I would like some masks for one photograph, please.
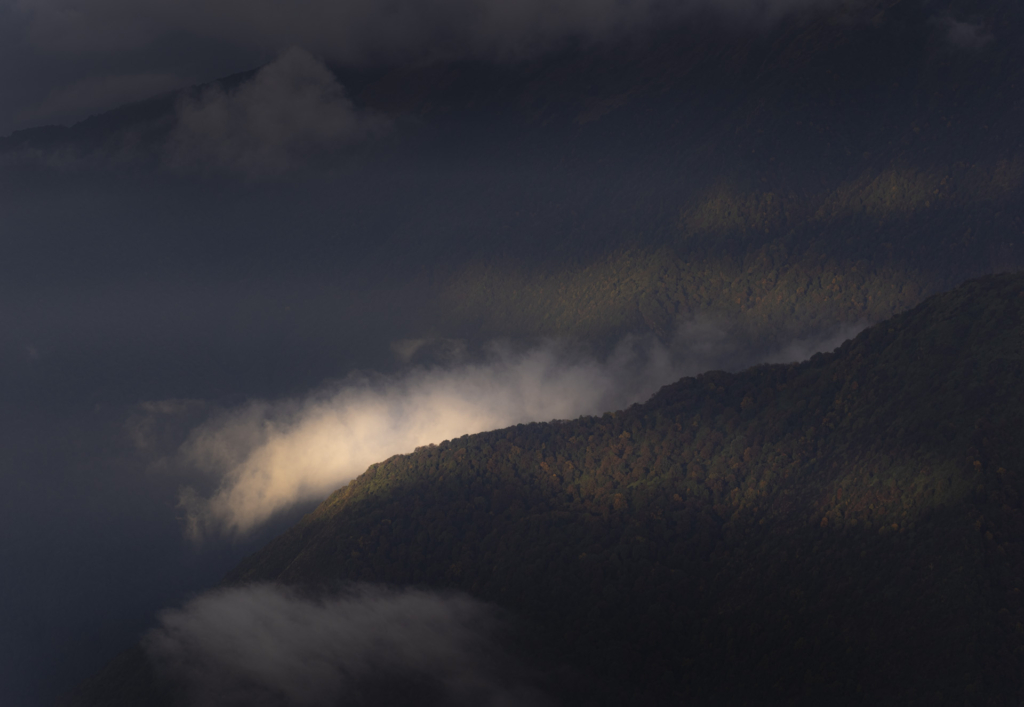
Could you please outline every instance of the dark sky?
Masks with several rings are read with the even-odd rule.
[[[432,441],[529,420],[573,417],[628,405],[682,375],[770,360],[793,360],[839,344],[866,321],[826,321],[810,336],[751,351],[724,322],[698,321],[668,338],[638,337],[584,342],[520,339],[506,332],[444,329],[444,277],[489,258],[520,264],[549,249],[556,235],[590,238],[596,259],[638,229],[677,223],[678,194],[701,183],[702,160],[664,152],[657,132],[600,133],[563,149],[564,134],[515,132],[504,115],[474,126],[367,110],[327,67],[418,67],[448,59],[476,59],[489,66],[513,67],[574,42],[603,42],[711,12],[722,25],[757,35],[786,17],[833,6],[832,0],[399,0],[391,4],[370,0],[0,0],[0,134],[50,123],[68,124],[132,101],[264,66],[233,90],[215,89],[174,103],[157,139],[127,129],[114,147],[76,144],[0,156],[0,704],[46,705],[139,638],[159,608],[183,604],[369,463]],[[992,40],[981,23],[940,13],[933,25],[950,46],[973,52]],[[588,267],[576,254],[551,268]]]
[[[574,0],[507,2],[503,0],[402,0],[395,2],[304,0],[295,3],[218,0],[211,2],[178,2],[170,0],[2,0],[0,14],[0,133],[47,123],[68,123],[129,101],[253,68],[294,45],[331,61],[349,64],[405,63],[435,59],[472,57],[509,61],[547,51],[568,39],[600,40],[647,29],[692,13],[708,11],[744,24],[766,24],[792,12],[836,4],[836,0]]]

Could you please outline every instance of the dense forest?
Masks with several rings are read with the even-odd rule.
[[[374,465],[284,535],[234,569],[226,582],[274,581],[329,591],[359,581],[458,589],[505,607],[521,619],[521,650],[542,668],[543,685],[563,704],[1017,704],[1024,696],[1024,495],[1024,275],[1001,275],[975,280],[867,330],[838,349],[800,364],[761,366],[736,374],[712,372],[667,386],[646,403],[599,417],[526,425],[442,442]],[[81,704],[114,704],[148,685],[139,652],[113,665],[80,695]]]

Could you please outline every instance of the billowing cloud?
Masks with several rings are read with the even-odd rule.
[[[416,368],[396,376],[354,376],[300,399],[275,402],[256,401],[213,417],[192,431],[172,465],[204,474],[214,482],[207,494],[185,487],[180,500],[187,513],[189,535],[197,539],[211,533],[245,534],[281,510],[300,502],[319,499],[356,477],[372,464],[430,443],[525,422],[566,419],[618,409],[646,400],[663,385],[712,368],[744,366],[762,360],[793,360],[839,344],[856,329],[844,330],[821,341],[801,341],[769,355],[751,356],[736,353],[736,342],[708,324],[687,328],[671,348],[652,341],[626,340],[608,358],[600,359],[552,343],[517,353],[496,345],[482,362]]]
[[[172,32],[185,32],[241,46],[254,46],[274,50],[295,44],[335,60],[349,62],[418,60],[445,57],[509,58],[540,52],[567,38],[598,40],[674,20],[696,12],[709,11],[753,20],[772,19],[794,11],[839,4],[837,0],[517,0],[395,0],[387,3],[376,0],[135,0],[22,0],[20,6],[31,16],[34,42],[41,46],[68,49],[108,50],[113,47],[135,48]]]
[[[194,599],[181,609],[167,610],[159,616],[159,626],[147,635],[142,643],[159,674],[185,690],[190,707],[244,705],[248,707],[422,704],[510,707],[544,704],[541,696],[518,681],[494,637],[501,626],[490,607],[463,595],[443,595],[413,590],[397,591],[363,586],[339,596],[315,601],[273,584],[217,590]]]
[[[167,155],[170,164],[177,168],[210,167],[256,175],[285,171],[300,159],[379,132],[387,126],[384,119],[357,111],[330,70],[307,52],[293,47],[236,88],[226,90],[218,86],[211,87],[197,97],[182,100],[177,109],[177,123],[169,142]]]

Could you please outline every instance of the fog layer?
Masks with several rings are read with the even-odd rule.
[[[184,691],[190,707],[244,705],[256,707],[411,704],[444,705],[540,705],[539,695],[510,679],[509,661],[494,640],[500,622],[488,606],[463,595],[442,595],[414,590],[395,591],[363,586],[343,595],[321,600],[304,598],[285,588],[269,584],[212,591],[193,600],[180,609],[166,610],[159,616],[159,626],[147,635],[143,645],[159,674]]]

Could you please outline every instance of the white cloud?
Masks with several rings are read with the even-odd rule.
[[[307,599],[279,586],[259,585],[214,591],[192,600],[181,609],[167,610],[160,615],[160,625],[144,638],[144,649],[162,677],[185,689],[192,707],[220,707],[224,705],[326,707],[342,704],[377,704],[372,691],[382,689],[385,700],[397,688],[428,690],[439,704],[512,707],[541,704],[540,695],[517,681],[492,636],[499,624],[489,607],[464,595],[446,595],[412,590],[392,591],[363,586],[341,596],[319,600]]]
[[[766,356],[746,353],[722,331],[705,322],[685,328],[671,348],[649,340],[627,339],[603,361],[552,343],[517,353],[495,345],[486,361],[475,363],[450,363],[444,367],[419,367],[396,376],[352,377],[300,399],[274,402],[256,401],[215,416],[194,429],[171,466],[202,472],[215,483],[207,495],[186,487],[180,500],[187,513],[187,533],[197,540],[210,533],[246,534],[276,513],[300,502],[320,499],[365,471],[370,465],[427,444],[521,423],[573,418],[619,409],[647,399],[664,384],[714,368],[739,368],[764,360],[793,361],[836,346],[858,330],[848,327],[817,340],[800,340]]]
[[[170,138],[167,155],[170,165],[177,168],[210,167],[256,175],[285,171],[299,160],[379,132],[387,126],[384,119],[357,111],[332,73],[319,61],[305,51],[292,48],[236,88],[225,90],[219,87],[209,88],[197,97],[182,100],[177,109],[177,124]]]
[[[190,534],[195,537],[214,531],[244,534],[276,512],[301,501],[319,498],[356,477],[373,463],[429,443],[524,422],[564,419],[616,409],[644,400],[661,386],[692,370],[659,345],[638,346],[629,341],[606,361],[573,354],[553,344],[518,354],[496,348],[488,361],[445,368],[416,369],[396,377],[352,378],[302,399],[274,403],[254,402],[214,418],[195,430],[182,449],[182,462],[211,473],[221,480],[218,489],[207,499],[188,488],[181,499],[189,514]]]

